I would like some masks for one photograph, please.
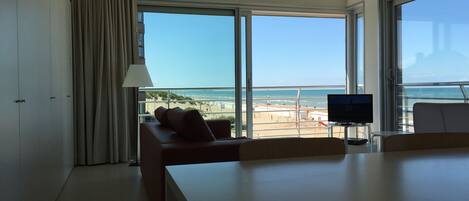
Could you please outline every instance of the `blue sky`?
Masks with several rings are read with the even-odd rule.
[[[234,87],[234,16],[215,16],[151,13],[145,13],[145,50],[146,62],[156,87]],[[253,86],[273,86],[345,84],[345,19],[253,16],[252,32],[253,36]],[[418,0],[402,5],[402,22],[401,26],[400,55],[404,82],[469,81],[469,14],[466,10],[469,6],[469,0],[448,0],[455,3],[443,3],[439,0]],[[359,60],[361,66],[364,60]],[[365,55],[360,54],[360,59]]]
[[[278,17],[254,16],[252,28],[253,60],[253,82],[254,86],[268,86],[309,85],[345,84],[345,23],[344,19],[309,18],[289,17]]]
[[[145,50],[146,62],[156,87],[200,87],[223,86],[234,86],[234,17],[224,16],[184,15],[178,14],[145,13]],[[340,19],[297,18],[286,17],[253,17],[253,86],[336,84],[345,84],[345,21]]]
[[[145,13],[145,53],[146,63],[155,86],[158,87],[198,87],[219,85],[220,86],[233,86],[234,82],[234,28],[232,25],[233,17],[220,16],[186,15],[175,14]]]
[[[439,0],[418,0],[402,5],[401,35],[402,39],[400,43],[402,47],[400,53],[402,60],[403,82],[436,82],[459,81],[469,81],[469,14],[466,9],[469,8],[469,1],[465,0],[448,0],[443,3]]]

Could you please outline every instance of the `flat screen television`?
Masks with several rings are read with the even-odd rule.
[[[373,112],[372,95],[370,94],[349,95],[339,94],[328,94],[328,121],[332,122],[343,123],[373,123]]]

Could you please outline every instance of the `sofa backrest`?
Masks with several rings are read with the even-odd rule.
[[[469,133],[469,104],[459,103],[416,103],[413,108],[414,120],[414,128],[416,133]]]
[[[463,132],[469,132],[469,104],[466,104],[462,103],[460,104],[443,104],[441,108],[443,113],[444,120],[446,132],[460,133]]]
[[[169,128],[161,126],[157,119],[155,122],[147,123],[146,124],[150,125],[146,128],[153,130],[151,132],[155,137],[155,139],[159,141],[160,144],[165,144],[181,142],[185,141],[181,136],[177,135],[175,131]]]

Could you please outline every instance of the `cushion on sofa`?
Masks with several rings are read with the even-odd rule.
[[[160,106],[154,112],[155,118],[160,122],[161,126],[169,128],[171,128],[169,124],[168,117],[167,118],[167,113],[168,109],[164,107]]]
[[[186,111],[179,108],[174,108],[176,109],[171,109],[167,111],[167,115],[170,127],[175,130],[177,134],[188,140],[195,141],[214,141],[215,137],[205,121],[197,110],[190,110]]]

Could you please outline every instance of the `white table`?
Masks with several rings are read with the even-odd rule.
[[[359,154],[336,156],[243,162],[231,162],[172,166],[168,166],[166,173],[167,201],[332,201],[462,201],[469,200],[469,149],[453,149],[449,150]]]

